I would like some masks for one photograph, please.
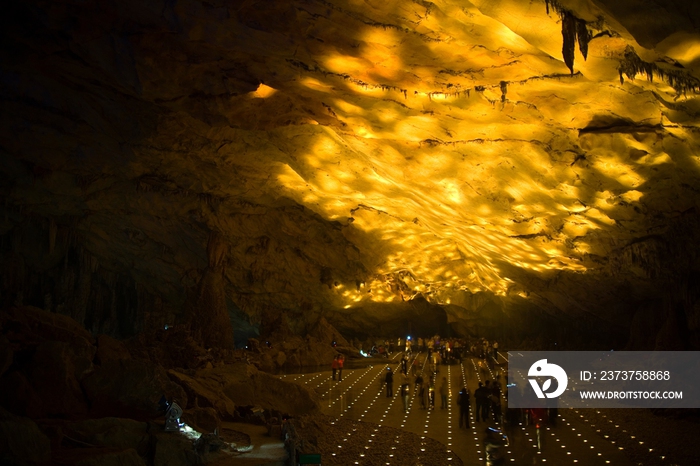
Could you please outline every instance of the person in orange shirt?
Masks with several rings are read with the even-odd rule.
[[[338,381],[341,381],[342,379],[342,372],[344,364],[344,356],[342,355],[341,354],[338,358]]]
[[[340,356],[336,355],[333,360],[332,365],[331,363],[332,373],[332,380],[335,380],[336,378],[336,373],[338,369],[339,365],[339,357]]]

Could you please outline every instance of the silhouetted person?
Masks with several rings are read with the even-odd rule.
[[[423,383],[423,379],[421,374],[418,374],[418,375],[415,380],[415,384],[417,388],[418,388],[422,387]]]
[[[470,400],[470,395],[469,390],[465,387],[459,392],[459,396],[457,401],[460,407],[460,412],[459,425],[460,429],[463,425],[467,428],[471,427],[470,426],[469,420]]]
[[[447,402],[448,389],[448,385],[446,377],[443,377],[439,390],[440,390],[441,400],[441,409],[445,409],[448,407]]]
[[[482,382],[478,382],[478,387],[475,391],[474,395],[475,399],[476,411],[476,422],[486,421],[487,413],[484,408],[484,406],[488,401],[488,390],[484,387]]]
[[[401,387],[401,394],[403,402],[404,412],[408,412],[408,408],[410,389],[410,385],[407,377],[405,376],[404,375],[403,382],[403,383]]]
[[[387,368],[387,372],[385,376],[386,387],[387,389],[387,397],[392,397],[393,395],[393,375],[394,375],[390,368]]]

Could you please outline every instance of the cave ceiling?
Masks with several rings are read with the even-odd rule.
[[[696,1],[492,0],[254,0],[75,2],[17,2],[2,19],[2,128],[0,178],[4,200],[1,233],[29,218],[47,219],[55,229],[79,235],[97,267],[126,275],[173,301],[196,282],[207,264],[207,237],[216,231],[226,240],[226,295],[253,321],[270,308],[327,315],[342,323],[377,309],[421,298],[444,307],[455,321],[490,303],[509,308],[536,306],[551,313],[588,314],[615,320],[609,305],[646,296],[663,278],[695,268],[696,210],[699,198],[700,42],[700,6]]]

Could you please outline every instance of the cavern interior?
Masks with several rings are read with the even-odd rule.
[[[13,464],[176,466],[209,464],[462,465],[488,462],[479,415],[457,432],[458,392],[485,379],[502,379],[510,350],[699,351],[700,342],[700,1],[686,0],[127,0],[117,1],[25,0],[4,4],[0,16],[0,103],[0,463]],[[699,410],[618,409],[576,411],[562,407],[547,425],[543,446],[528,422],[516,424],[503,464],[698,465]],[[406,337],[461,343],[464,357],[433,366],[426,350],[409,352],[414,377],[436,372],[449,383],[449,409],[421,410],[420,383],[402,408],[400,395],[386,396],[385,372],[396,372],[397,393]],[[483,339],[500,344],[489,362],[469,348]],[[167,413],[175,404],[183,411],[175,432],[167,432]],[[330,369],[337,355],[346,358],[342,381]]]

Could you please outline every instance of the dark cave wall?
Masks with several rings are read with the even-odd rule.
[[[82,243],[81,236],[69,227],[58,224],[52,219],[25,217],[0,234],[0,308],[5,309],[12,306],[30,305],[52,312],[69,316],[94,334],[104,334],[121,339],[131,337],[148,328],[162,328],[167,324],[172,325],[180,319],[181,309],[178,304],[165,301],[159,294],[151,292],[132,278],[127,271],[119,273],[100,266],[98,258],[87,250]]]

